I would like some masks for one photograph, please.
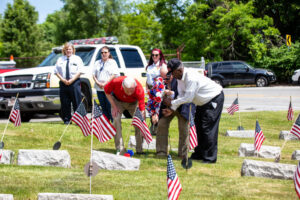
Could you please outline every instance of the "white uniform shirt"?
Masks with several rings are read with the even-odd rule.
[[[147,79],[147,85],[152,86],[153,86],[153,79],[159,76],[160,76],[160,67],[157,67],[160,65],[160,61],[159,61],[155,64],[154,62],[152,65],[148,66],[147,71],[147,75],[146,73]],[[164,63],[163,65],[165,65]]]
[[[185,103],[189,103],[191,102],[195,104],[197,106],[201,106],[207,103],[222,92],[222,87],[218,84],[213,81],[209,78],[201,74],[197,73],[195,73],[195,71],[184,68],[184,72],[181,80],[177,80],[178,84],[178,95],[177,99],[171,101],[172,106],[171,107],[172,110],[176,110],[179,106]]]
[[[104,62],[101,60],[97,60],[94,65],[93,73],[99,82],[105,82],[109,80],[111,76],[116,75],[114,76],[118,77],[120,73],[119,72],[118,66],[115,60],[113,59],[109,59],[105,62]],[[101,89],[95,82],[95,87],[97,91],[104,91],[104,89]]]
[[[82,60],[79,56],[75,55],[71,55],[69,58],[69,69],[70,79],[72,79],[78,72],[83,73],[84,73],[84,65]],[[62,56],[57,60],[54,71],[55,74],[58,73],[64,78],[66,78],[66,72],[67,56]]]

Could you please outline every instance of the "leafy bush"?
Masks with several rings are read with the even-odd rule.
[[[287,47],[286,45],[283,45],[279,47],[274,47],[269,51],[269,55],[264,57],[260,60],[255,63],[256,65],[273,70],[275,73],[277,77],[279,82],[290,82],[291,77],[294,71],[295,70],[300,68],[300,41],[295,41],[297,42],[293,43],[291,47]]]

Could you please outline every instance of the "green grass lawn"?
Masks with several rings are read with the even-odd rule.
[[[212,165],[204,164],[194,161],[192,168],[187,171],[181,167],[181,161],[177,156],[176,151],[171,153],[176,170],[183,188],[179,199],[197,200],[204,199],[296,199],[293,180],[283,180],[241,176],[241,168],[244,158],[238,156],[238,149],[241,143],[254,143],[252,138],[233,138],[225,137],[226,130],[235,130],[239,124],[237,112],[233,117],[224,112],[221,117],[219,136],[218,162]],[[90,137],[84,137],[79,127],[70,125],[62,140],[61,150],[68,150],[71,156],[72,167],[67,169],[54,167],[24,166],[16,166],[16,155],[14,165],[0,165],[0,193],[13,194],[15,200],[28,199],[37,199],[37,193],[76,193],[89,194],[89,179],[84,172],[84,166],[90,159]],[[133,157],[141,159],[140,171],[116,171],[100,170],[98,174],[92,178],[92,193],[113,195],[115,200],[138,199],[152,200],[167,199],[166,166],[167,160],[163,158],[156,158],[154,150],[150,150],[148,155],[135,156]],[[4,139],[5,149],[13,150],[17,155],[18,149],[52,149],[53,144],[59,139],[65,127],[62,122],[50,122],[48,123],[22,123],[21,127],[15,127],[10,122]],[[263,145],[277,146],[281,147],[284,141],[279,139],[280,130],[290,130],[292,124],[285,119],[287,112],[248,112],[240,114],[243,128],[255,130],[255,120],[258,119],[263,132],[266,138]],[[298,162],[290,159],[293,151],[300,149],[300,141],[287,141],[281,155],[281,163],[296,164]],[[94,137],[93,144],[93,149],[115,153],[114,140],[101,144]],[[131,125],[131,119],[123,119],[123,134],[127,146],[129,135],[134,135],[134,129]],[[178,135],[177,120],[173,120],[170,130],[172,148],[178,147]],[[273,162],[273,159],[247,158]],[[1,135],[6,124],[0,124]],[[295,117],[300,113],[296,110]]]

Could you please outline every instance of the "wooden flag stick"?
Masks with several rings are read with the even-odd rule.
[[[59,140],[59,142],[60,142],[67,129],[71,123],[71,119],[68,124],[64,130]],[[83,97],[81,101],[81,103],[84,101],[85,97]],[[75,110],[75,112],[76,112],[76,111]]]
[[[19,94],[20,93],[17,93],[15,101],[13,106],[10,112],[10,114],[7,121],[6,126],[4,130],[2,135],[1,142],[3,142],[4,136],[6,132],[9,122],[9,121],[11,117],[13,109],[14,111],[15,104],[18,98]]]
[[[93,126],[94,116],[93,118],[94,114],[94,105],[95,107],[94,103],[94,99],[92,99],[92,117],[91,121],[92,123],[90,135],[91,135],[91,150],[90,165],[90,169],[88,170],[91,170],[92,160],[93,152],[92,154],[93,146]],[[90,194],[92,194],[92,175],[90,175]]]
[[[238,113],[239,113],[239,125],[240,125],[240,128],[239,129],[241,129],[242,125],[241,125],[241,118],[240,118],[240,108],[239,108]],[[237,93],[237,99],[238,99],[238,102],[240,105],[239,98],[238,98],[238,93]],[[240,107],[240,106],[239,107]]]

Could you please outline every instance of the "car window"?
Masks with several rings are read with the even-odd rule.
[[[75,54],[80,57],[83,60],[84,66],[90,65],[89,64],[94,53],[95,49],[94,47],[85,48],[87,47],[83,48],[76,48],[76,50]],[[39,67],[48,66],[52,66],[56,64],[57,60],[62,54],[60,49],[55,49],[50,55],[45,58],[43,62],[39,65]]]
[[[116,52],[115,48],[111,47],[108,49],[110,49],[110,53],[115,61],[116,61],[119,68],[120,68],[119,60]],[[101,51],[100,49],[96,57],[96,61],[101,59],[102,58],[101,55]]]
[[[126,68],[144,68],[144,66],[141,58],[139,53],[138,53],[137,49],[131,48],[120,48],[121,52],[122,55],[125,63]]]
[[[244,64],[239,62],[235,62],[234,64],[233,62],[233,67],[235,70],[242,71],[246,71],[244,70],[248,68],[247,65]]]
[[[232,70],[233,70],[233,68],[232,64],[228,62],[229,63],[222,63],[222,64],[218,66],[218,69],[223,71]]]

